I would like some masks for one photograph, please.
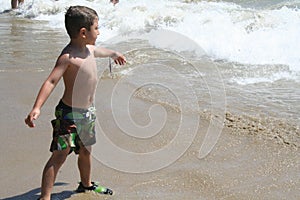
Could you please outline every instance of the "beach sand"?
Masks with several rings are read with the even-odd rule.
[[[216,145],[207,157],[198,159],[199,150],[210,122],[205,115],[200,113],[199,129],[193,143],[184,154],[173,163],[160,170],[146,173],[127,173],[113,169],[105,165],[97,158],[93,157],[93,180],[98,181],[103,185],[111,188],[115,192],[113,196],[98,195],[93,193],[77,194],[73,192],[79,180],[75,154],[71,154],[59,172],[53,192],[53,199],[70,199],[74,200],[85,199],[207,199],[299,199],[300,178],[299,151],[298,147],[282,143],[277,143],[267,138],[240,132],[240,127],[225,127]],[[62,83],[59,84],[44,106],[40,118],[36,121],[37,127],[33,129],[27,128],[24,123],[24,119],[30,110],[32,106],[39,88],[51,69],[59,52],[63,45],[62,39],[50,36],[59,36],[60,33],[53,30],[37,30],[38,34],[35,39],[30,36],[30,32],[34,32],[35,24],[28,24],[24,27],[24,22],[9,16],[0,19],[1,28],[1,64],[3,68],[0,73],[1,107],[1,135],[2,141],[0,163],[0,199],[13,200],[36,199],[39,195],[42,170],[50,155],[49,148],[52,133],[50,121],[54,116],[54,108],[60,99],[63,89]],[[155,138],[149,142],[142,141],[141,145],[132,145],[139,141],[132,142],[129,137],[119,136],[122,132],[114,122],[110,123],[112,116],[109,103],[98,97],[98,104],[102,105],[97,110],[98,120],[102,122],[103,129],[108,130],[112,133],[111,139],[123,147],[138,152],[145,146],[144,150],[163,147],[170,138],[163,140]],[[141,118],[138,112],[149,107],[151,103],[132,96],[132,108],[134,117]],[[117,80],[106,78],[102,81],[101,90],[109,94]],[[170,119],[178,119],[179,113],[167,107]],[[43,40],[37,42],[39,38],[50,41],[47,49],[43,49]],[[17,30],[8,31],[2,27],[12,27]],[[27,52],[17,51],[17,47],[26,49]],[[35,48],[29,48],[30,43]],[[18,28],[24,32],[19,33]],[[15,49],[14,53],[9,49]]]

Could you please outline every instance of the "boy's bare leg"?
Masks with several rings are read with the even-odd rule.
[[[11,8],[14,9],[18,7],[18,5],[22,4],[24,1],[25,0],[11,0]]]
[[[62,165],[65,161],[70,150],[68,147],[67,149],[60,151],[53,151],[53,152],[51,156],[45,166],[43,172],[42,182],[41,195],[40,199],[43,200],[50,200],[52,190],[58,171]]]
[[[11,0],[11,8],[13,9],[17,8],[18,1],[16,0]]]
[[[86,187],[92,186],[91,185],[91,146],[86,146],[88,147],[80,147],[79,151],[78,162],[78,166],[80,174],[81,181],[83,186]]]

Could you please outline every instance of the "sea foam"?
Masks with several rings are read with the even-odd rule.
[[[71,2],[67,1],[39,0],[27,0],[16,12],[19,16],[31,18],[35,20],[43,20],[47,21],[49,26],[58,29],[64,29],[64,13],[67,7],[71,5],[84,5],[94,8],[99,14],[100,35],[99,40],[105,41],[115,36],[121,35],[140,34],[148,33],[154,30],[165,29],[173,31],[184,35],[194,41],[212,58],[216,60],[223,60],[250,65],[287,65],[292,72],[300,73],[300,58],[298,53],[300,50],[300,12],[297,8],[282,5],[277,8],[266,8],[262,9],[246,8],[233,3],[223,2],[212,2],[200,1],[188,3],[186,1],[176,0],[163,1],[159,0],[140,0],[122,1],[114,6],[106,0],[76,0]],[[0,12],[10,7],[9,2],[4,0],[0,0],[2,7]],[[149,40],[156,40],[156,37],[148,37]],[[172,46],[182,49],[182,47],[174,45]],[[150,41],[150,43],[155,43],[155,41]],[[190,47],[192,52],[194,47]]]

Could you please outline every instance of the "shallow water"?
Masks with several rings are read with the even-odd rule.
[[[299,147],[299,116],[300,82],[295,78],[294,80],[284,79],[269,82],[255,83],[256,79],[263,77],[275,78],[277,73],[290,73],[289,68],[281,65],[263,65],[251,66],[212,60],[205,58],[195,58],[190,53],[184,54],[173,51],[164,50],[151,47],[145,42],[131,40],[130,46],[140,49],[125,53],[129,61],[125,68],[114,67],[113,76],[132,85],[134,91],[133,95],[148,101],[152,101],[172,108],[177,111],[194,113],[197,112],[203,114],[219,116],[221,120],[225,121],[226,126],[237,128],[242,133],[268,138],[276,142]],[[250,83],[252,79],[255,79],[254,83]],[[241,84],[235,84],[238,80]],[[125,49],[129,48],[125,44]]]
[[[266,132],[265,135],[274,139],[274,131],[278,132],[279,137],[288,138],[288,143],[299,147],[299,129],[300,117],[299,113],[300,107],[299,103],[300,97],[300,83],[297,75],[284,65],[248,65],[212,60],[208,57],[201,57],[189,52],[182,52],[154,47],[144,40],[136,39],[131,39],[127,41],[116,44],[105,43],[110,48],[118,49],[123,52],[128,59],[127,65],[122,68],[114,66],[113,72],[115,77],[132,85],[134,92],[134,96],[150,101],[154,101],[162,105],[169,106],[178,111],[207,113],[221,116],[226,122],[226,113],[232,115],[234,119],[243,119],[229,122],[233,127],[232,123],[241,128],[250,124],[261,124]],[[47,74],[51,70],[56,58],[68,39],[64,31],[51,29],[43,22],[20,18],[6,13],[1,19],[2,28],[0,29],[2,38],[1,59],[1,73],[9,72],[14,73],[30,72]],[[107,73],[108,59],[101,59],[98,64],[100,72]],[[266,78],[266,81],[257,82],[257,79]],[[183,38],[175,33],[175,37]],[[280,142],[277,135],[275,141]],[[282,80],[285,73],[287,78]],[[277,80],[277,76],[282,77]]]

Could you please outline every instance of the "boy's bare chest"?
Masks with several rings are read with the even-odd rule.
[[[97,81],[97,70],[96,61],[93,56],[89,56],[89,57],[83,59],[78,57],[76,58],[72,58],[70,61],[71,64],[69,68],[68,73],[66,73],[66,76],[69,77],[69,80],[73,80],[72,82],[76,80],[76,82],[83,84],[88,84],[86,85],[95,84]]]
[[[77,71],[77,73],[83,73],[91,76],[95,75],[95,74],[97,71],[96,61],[94,57],[92,56],[88,56],[88,57],[83,59],[81,58],[74,58],[71,60],[71,64],[73,68],[73,70]]]

